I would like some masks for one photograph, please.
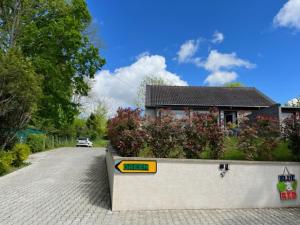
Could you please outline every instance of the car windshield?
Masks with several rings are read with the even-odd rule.
[[[88,140],[88,138],[78,138],[78,140]]]

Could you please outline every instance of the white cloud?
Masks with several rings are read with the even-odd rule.
[[[225,37],[224,38],[224,34],[220,32],[216,31],[215,31],[212,38],[211,42],[215,44],[218,44],[223,42]]]
[[[300,30],[300,0],[289,0],[280,10],[273,20],[274,25],[277,26],[293,28]]]
[[[238,67],[243,67],[249,69],[254,68],[256,65],[249,62],[249,61],[241,59],[237,57],[236,53],[231,53],[229,54],[225,53],[221,53],[216,50],[212,50],[209,54],[209,55],[205,61],[200,63],[199,66],[203,67],[205,69],[210,72],[210,73],[206,79],[205,79],[204,83],[209,85],[212,86],[216,86],[223,85],[226,83],[231,82],[237,79],[239,75],[235,72],[231,70]]]
[[[110,117],[114,114],[118,107],[126,107],[133,106],[135,103],[137,91],[140,84],[145,76],[153,75],[154,76],[161,77],[167,84],[172,85],[187,86],[187,82],[183,81],[178,75],[168,71],[166,63],[164,57],[159,55],[145,55],[140,57],[137,61],[132,64],[128,66],[119,68],[114,71],[104,70],[97,73],[94,80],[90,94],[92,101],[97,101],[104,102],[108,107]]]
[[[143,57],[146,56],[150,56],[150,52],[149,51],[145,51],[141,53],[134,58],[137,60],[138,60]]]
[[[217,71],[214,71],[205,79],[204,83],[209,84],[210,86],[214,86],[225,85],[223,84],[231,82],[235,80],[236,80],[238,76],[236,72]]]
[[[230,69],[236,67],[242,67],[251,68],[255,67],[255,65],[246,60],[241,59],[237,57],[236,53],[232,53],[228,54],[224,53],[220,53],[216,50],[212,50],[209,55],[206,61],[204,62],[203,67],[207,70],[211,71],[215,71],[223,68],[226,69]]]
[[[190,62],[190,61],[194,55],[197,51],[199,47],[199,40],[189,40],[187,41],[181,45],[180,49],[177,53],[177,59],[179,63],[181,63]]]
[[[288,106],[297,107],[295,106],[299,107],[300,105],[300,98],[294,98],[290,100],[287,102],[287,103]]]

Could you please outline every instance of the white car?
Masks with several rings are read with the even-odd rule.
[[[84,146],[87,147],[93,147],[93,145],[92,141],[89,140],[89,138],[78,138],[77,140],[76,147]]]

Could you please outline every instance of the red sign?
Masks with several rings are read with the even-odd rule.
[[[283,200],[295,200],[297,197],[297,193],[294,191],[283,191],[285,192],[280,192],[280,199]]]

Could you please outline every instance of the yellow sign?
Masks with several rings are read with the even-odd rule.
[[[141,161],[143,160],[123,160],[121,161],[116,163],[115,165],[115,169],[122,173],[156,173],[157,171],[157,162],[153,160]]]

